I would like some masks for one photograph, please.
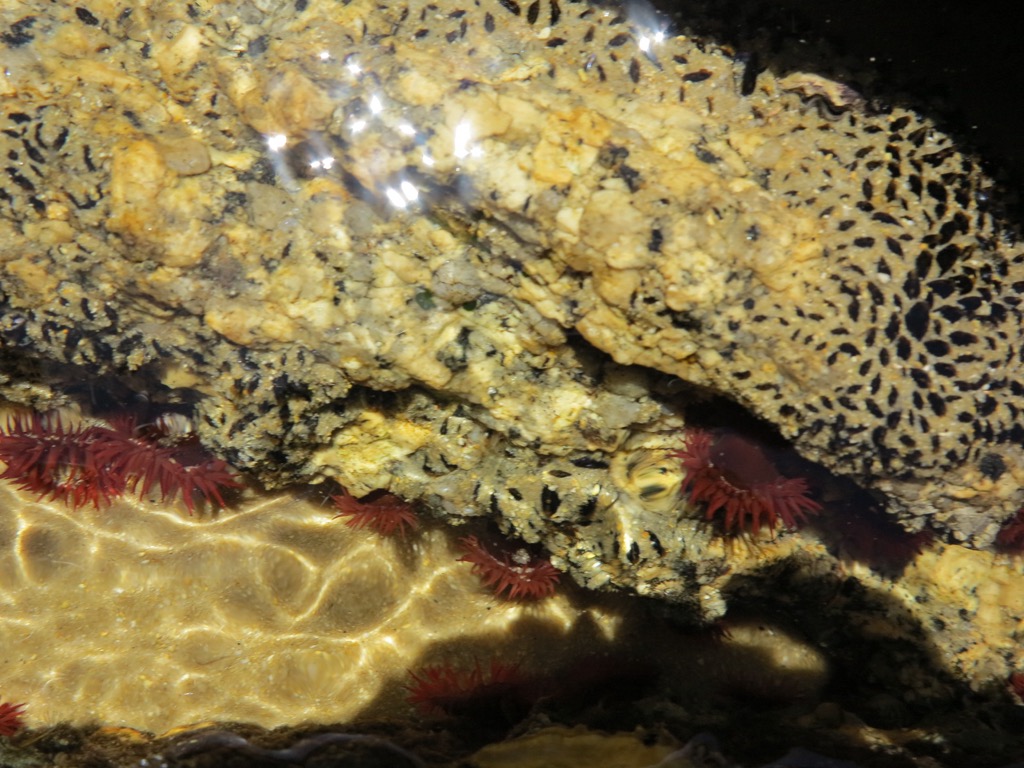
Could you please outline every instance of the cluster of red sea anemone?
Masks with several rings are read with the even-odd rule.
[[[536,555],[524,546],[517,546],[510,542],[502,544],[485,544],[476,535],[461,537],[459,543],[464,555],[457,561],[470,563],[474,574],[497,596],[512,600],[538,600],[554,594],[561,573],[546,558]],[[358,500],[343,489],[341,493],[330,496],[339,511],[335,518],[346,518],[346,524],[356,530],[368,529],[384,537],[398,535],[404,538],[406,534],[419,528],[420,523],[413,504],[389,492],[376,490]]]
[[[162,420],[139,427],[132,416],[114,418],[109,425],[66,425],[59,415],[34,413],[9,417],[5,427],[0,428],[0,459],[5,466],[0,479],[11,480],[18,488],[39,494],[40,498],[62,501],[74,509],[90,504],[97,507],[108,504],[129,490],[145,496],[157,487],[164,501],[180,495],[190,514],[194,512],[196,497],[225,507],[222,491],[242,485],[223,461],[210,457],[192,436],[166,433]]]
[[[789,528],[795,528],[809,516],[821,510],[821,506],[809,496],[809,488],[806,479],[783,477],[760,446],[752,440],[732,431],[707,431],[699,429],[687,430],[683,448],[671,454],[679,459],[686,475],[680,492],[690,504],[704,507],[706,520],[712,520],[721,512],[721,526],[728,535],[745,531],[756,533],[763,527],[773,530],[780,521]]]

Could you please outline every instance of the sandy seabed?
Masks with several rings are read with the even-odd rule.
[[[27,724],[100,722],[156,731],[199,720],[242,721],[267,726],[306,721],[344,721],[356,716],[407,710],[408,670],[439,661],[472,667],[482,646],[492,648],[518,663],[534,642],[565,634],[580,616],[563,595],[529,606],[502,602],[482,589],[448,531],[426,527],[404,541],[353,530],[334,518],[334,507],[318,495],[251,498],[235,509],[189,517],[182,505],[124,499],[102,509],[67,510],[61,505],[35,501],[3,483],[0,494],[0,647],[3,651],[0,693],[6,701],[28,702]],[[613,633],[614,617],[590,610],[594,623]]]

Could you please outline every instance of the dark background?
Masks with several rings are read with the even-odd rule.
[[[675,31],[689,29],[745,51],[758,50],[763,62],[778,70],[807,68],[862,87],[864,95],[884,102],[906,104],[934,118],[963,145],[985,159],[987,170],[1008,187],[1005,202],[1014,220],[1023,221],[1017,192],[1024,188],[1024,23],[995,9],[995,3],[931,0],[663,0],[656,5],[675,19]]]

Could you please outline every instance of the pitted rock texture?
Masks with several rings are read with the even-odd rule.
[[[4,10],[0,206],[0,311],[8,397],[40,405],[55,399],[44,384],[57,374],[84,394],[83,375],[114,375],[148,397],[194,413],[204,441],[269,484],[334,477],[358,495],[378,487],[423,500],[446,515],[492,515],[529,541],[544,540],[560,565],[589,587],[616,584],[695,603],[707,617],[722,612],[714,595],[698,595],[722,573],[726,556],[678,499],[679,469],[665,459],[683,423],[677,377],[730,396],[780,428],[806,456],[885,492],[906,526],[933,525],[982,547],[1021,503],[1024,466],[1018,425],[1021,250],[987,210],[992,185],[932,124],[901,108],[871,115],[849,90],[804,73],[754,75],[723,49],[686,38],[662,39],[658,23],[615,7],[567,3],[348,3],[107,3],[100,14],[30,2]]]

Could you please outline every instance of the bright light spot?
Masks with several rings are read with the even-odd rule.
[[[638,40],[638,46],[641,51],[646,54],[650,53],[653,47],[660,44],[666,40],[666,33],[662,30],[658,30],[652,33],[646,33],[641,35]]]
[[[383,105],[379,97],[375,94],[370,98],[369,107],[372,114],[376,115],[380,114],[383,110]]]
[[[386,188],[385,193],[390,204],[396,208],[404,210],[417,201],[419,197],[419,191],[411,182],[404,180],[399,183],[398,188],[392,187]]]
[[[403,195],[397,190],[389,186],[386,190],[386,195],[390,203],[395,207],[400,209],[404,209],[407,207],[408,203]]]
[[[366,120],[359,118],[351,120],[350,127],[352,133],[359,133],[366,128],[367,123]]]
[[[319,53],[319,57],[322,61],[326,61],[330,59],[330,53],[327,51],[322,51]]]
[[[435,163],[434,158],[430,155],[428,151],[424,151],[422,155],[422,161],[425,166],[429,167],[433,167]]]
[[[310,168],[314,170],[330,170],[335,163],[335,159],[331,156],[325,156],[325,157],[312,160],[310,163]]]
[[[667,36],[666,31],[669,25],[668,20],[657,11],[648,0],[625,0],[624,7],[635,31],[638,48],[653,62],[657,65],[657,61],[654,57],[654,47],[665,41]]]
[[[453,153],[456,158],[461,159],[467,157],[470,153],[470,142],[472,133],[472,129],[470,124],[467,120],[463,120],[456,126],[453,141]]]
[[[360,74],[362,71],[361,67],[355,59],[351,59],[346,63],[346,67],[351,75],[355,76]]]
[[[400,188],[402,194],[410,203],[415,202],[418,198],[418,190],[410,181],[401,181]]]
[[[272,151],[279,151],[284,148],[287,142],[287,136],[284,134],[274,134],[266,137],[266,141],[268,148]]]
[[[416,135],[416,130],[410,123],[403,122],[398,125],[397,128],[399,132],[407,136],[411,137]]]

